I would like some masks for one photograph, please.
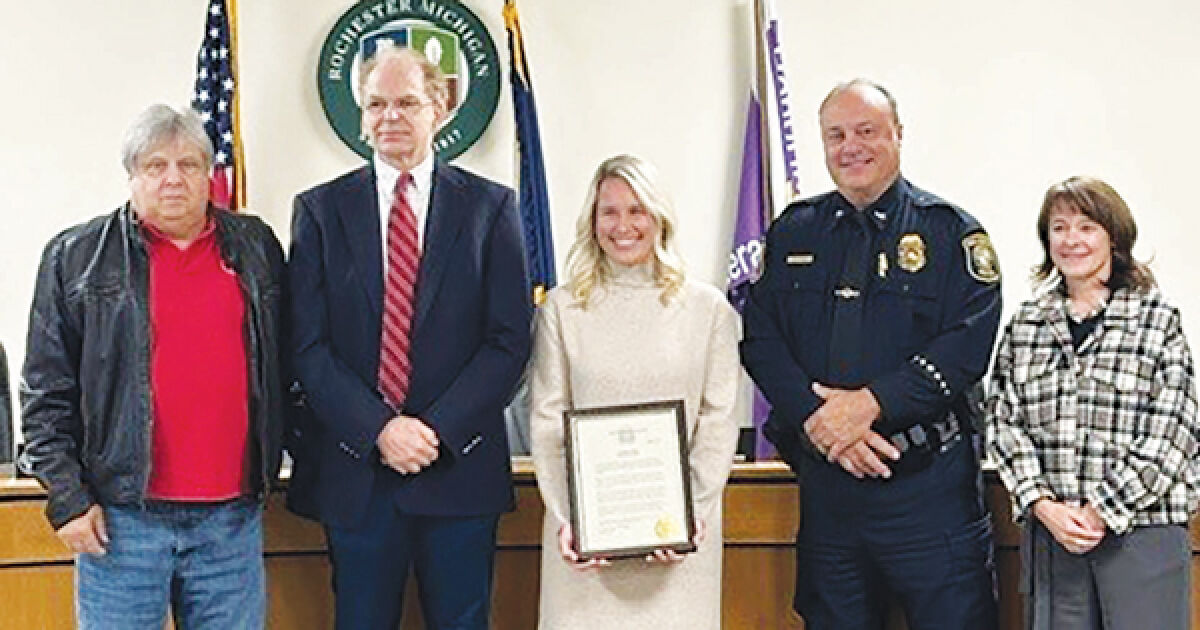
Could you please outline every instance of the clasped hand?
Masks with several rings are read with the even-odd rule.
[[[1043,498],[1034,503],[1033,512],[1038,519],[1061,545],[1072,554],[1082,554],[1092,550],[1101,542],[1106,532],[1106,525],[1093,505],[1080,505]]]
[[[437,459],[439,440],[434,430],[416,417],[399,415],[387,422],[376,440],[382,463],[400,474],[418,473]]]
[[[884,460],[895,461],[900,457],[899,451],[885,438],[870,428],[875,419],[879,417],[880,407],[872,392],[865,388],[851,389],[839,389],[813,382],[812,389],[824,402],[805,422],[804,429],[817,450],[831,462],[835,462],[857,479],[865,476],[889,478],[892,472]]]
[[[610,566],[612,560],[602,557],[593,557],[584,561],[574,548],[574,535],[570,524],[563,524],[560,528],[558,535],[561,554],[571,567],[579,571],[585,571]],[[644,560],[651,563],[674,564],[682,561],[686,558],[686,554],[682,554],[670,549],[660,548],[645,556]],[[704,520],[698,517],[694,519],[695,531],[692,541],[698,547],[706,535],[706,524]]]

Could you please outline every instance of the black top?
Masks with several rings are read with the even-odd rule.
[[[1102,310],[1078,322],[1073,318],[1068,315],[1067,320],[1074,347],[1078,349],[1085,339],[1092,334],[1103,316],[1104,311]]]

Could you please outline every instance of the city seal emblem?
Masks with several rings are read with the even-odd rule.
[[[364,0],[355,4],[338,19],[326,37],[320,53],[317,71],[318,93],[327,118],[340,140],[365,159],[372,154],[362,135],[359,84],[359,69],[382,46],[408,47],[423,54],[441,69],[448,81],[449,97],[447,117],[432,142],[439,158],[450,160],[464,153],[485,131],[496,110],[500,92],[501,70],[496,47],[486,28],[474,13],[455,0]]]

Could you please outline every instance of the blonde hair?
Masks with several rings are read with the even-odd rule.
[[[424,54],[408,47],[390,46],[382,46],[377,50],[376,54],[363,62],[359,70],[357,87],[360,95],[365,100],[366,86],[371,74],[380,66],[388,62],[403,61],[415,64],[422,72],[423,84],[427,97],[431,99],[438,110],[442,113],[446,113],[449,96],[449,87],[445,76],[438,65],[429,60]]]
[[[604,180],[618,178],[627,183],[645,210],[657,221],[659,232],[653,250],[653,276],[656,285],[662,288],[659,299],[665,306],[681,289],[685,280],[684,264],[675,247],[676,220],[669,200],[656,183],[657,172],[650,164],[635,156],[624,154],[609,158],[599,165],[591,181],[583,208],[576,222],[575,240],[567,254],[568,283],[572,296],[586,308],[595,289],[606,284],[612,278],[612,267],[595,236],[595,217],[599,189]]]

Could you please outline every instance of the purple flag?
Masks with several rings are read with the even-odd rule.
[[[767,208],[762,163],[761,107],[757,99],[752,92],[747,112],[739,194],[733,245],[729,260],[727,296],[734,307],[741,313],[751,284],[759,278],[761,271],[765,233],[768,226]],[[774,447],[763,437],[762,426],[766,420],[770,406],[756,387],[752,410],[752,421],[755,432],[755,459],[766,459],[775,455]]]
[[[767,225],[761,150],[761,112],[758,100],[752,93],[747,112],[737,211],[733,247],[729,258],[727,295],[730,301],[737,310],[741,312],[751,283],[758,279],[761,269],[763,242]]]

